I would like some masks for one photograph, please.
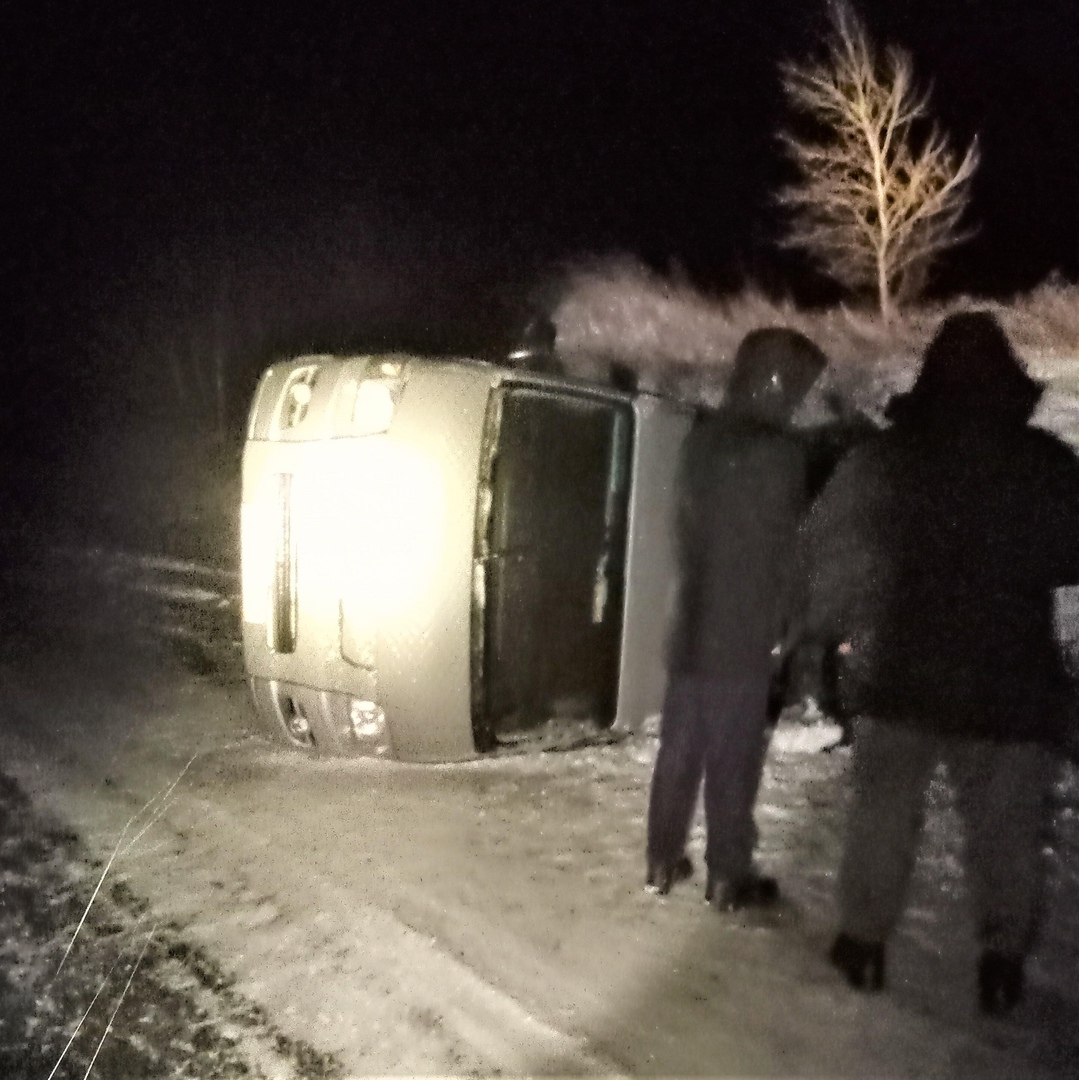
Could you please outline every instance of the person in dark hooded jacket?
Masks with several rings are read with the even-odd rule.
[[[707,824],[707,898],[722,909],[771,902],[778,895],[775,881],[755,873],[752,858],[756,840],[753,811],[765,751],[769,693],[776,645],[784,633],[798,525],[806,505],[806,448],[785,426],[827,364],[823,353],[804,336],[790,329],[770,328],[749,333],[739,347],[722,408],[699,416],[687,437],[682,452],[678,546],[681,573],[680,594],[669,645],[669,681],[648,810],[648,886],[662,893],[693,871],[684,850],[703,775]]]
[[[901,915],[923,818],[926,787],[937,763],[944,761],[966,829],[968,878],[982,950],[978,973],[980,1006],[987,1013],[1007,1012],[1023,995],[1024,962],[1034,942],[1044,878],[1041,837],[1048,824],[1048,797],[1069,731],[1075,696],[1054,632],[1053,589],[1079,582],[1079,462],[1055,436],[1028,425],[1043,388],[1027,375],[991,313],[968,312],[947,316],[930,344],[913,389],[889,403],[890,429],[855,448],[839,466],[813,507],[803,531],[809,567],[804,635],[834,659],[843,711],[856,716],[852,765],[853,789],[839,879],[841,927],[830,958],[856,989],[882,988],[886,944]]]

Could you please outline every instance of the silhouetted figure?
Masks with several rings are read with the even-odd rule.
[[[947,317],[928,348],[915,386],[888,406],[891,429],[853,449],[829,481],[808,517],[805,530],[811,570],[806,625],[808,640],[824,643],[837,668],[837,691],[844,711],[856,716],[852,769],[854,789],[839,880],[841,930],[830,955],[833,962],[856,989],[879,989],[884,985],[886,944],[902,912],[923,818],[926,788],[937,762],[945,762],[967,832],[967,872],[981,946],[979,1004],[989,1014],[1007,1010],[1022,998],[1024,962],[1035,938],[1044,882],[1043,833],[1049,822],[1048,797],[1068,734],[1075,696],[1055,639],[1052,590],[1079,581],[1079,462],[1056,437],[1028,425],[1043,388],[1026,374],[995,319],[989,313],[962,313]]]
[[[756,839],[753,812],[766,745],[769,693],[775,660],[773,651],[784,633],[797,528],[806,503],[806,448],[785,426],[826,364],[826,357],[807,339],[791,330],[769,329],[751,332],[740,345],[722,408],[699,416],[686,439],[682,454],[678,546],[681,576],[679,601],[669,646],[669,678],[649,805],[647,850],[649,886],[663,893],[693,870],[684,850],[703,775],[705,779],[707,898],[721,909],[771,901],[779,895],[775,880],[757,874],[752,863]]]
[[[509,361],[530,371],[548,374],[565,374],[564,367],[557,353],[557,329],[552,318],[547,313],[540,313],[531,317],[524,326],[517,345],[509,354]]]

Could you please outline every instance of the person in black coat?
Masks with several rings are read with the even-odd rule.
[[[804,528],[808,565],[804,639],[833,661],[842,710],[856,719],[852,762],[853,790],[839,880],[841,927],[830,958],[855,988],[878,989],[884,985],[885,946],[902,912],[924,813],[925,791],[936,764],[944,760],[966,828],[968,877],[982,950],[979,966],[980,1005],[986,1013],[1006,1012],[1022,997],[1024,964],[1035,937],[1044,882],[1041,837],[1048,823],[1048,796],[1070,734],[1076,694],[1055,638],[1052,590],[1079,582],[1079,461],[1056,437],[1029,424],[1043,388],[1025,372],[991,313],[968,312],[947,316],[929,346],[914,388],[889,404],[890,429],[852,449],[817,499]]]
[[[663,894],[693,870],[684,850],[703,775],[707,824],[707,899],[723,909],[773,901],[778,893],[776,882],[755,872],[752,859],[756,841],[753,812],[764,757],[775,647],[784,635],[798,526],[806,504],[807,462],[805,447],[786,425],[826,365],[826,357],[806,337],[792,330],[773,328],[751,332],[740,344],[722,408],[699,415],[683,446],[680,481],[680,510],[677,541],[681,574],[679,599],[669,643],[668,684],[648,810],[647,885]]]

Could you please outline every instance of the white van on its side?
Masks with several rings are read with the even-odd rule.
[[[442,361],[396,355],[349,357],[309,356],[272,366],[262,376],[251,411],[243,462],[242,571],[244,656],[257,711],[280,740],[328,754],[377,754],[413,761],[451,761],[523,741],[565,721],[602,731],[631,730],[660,709],[665,682],[664,645],[675,572],[672,543],[677,454],[691,417],[662,399],[474,361]]]

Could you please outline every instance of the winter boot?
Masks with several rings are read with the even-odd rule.
[[[724,879],[710,874],[706,885],[705,900],[717,910],[727,912],[739,910],[748,907],[766,907],[777,903],[780,895],[777,881],[773,877],[751,873],[736,879]]]
[[[1010,1011],[1022,1000],[1024,984],[1023,958],[1003,954],[987,949],[981,956],[978,969],[979,1001],[981,1011],[988,1015],[1000,1016]]]
[[[673,885],[693,876],[693,864],[687,855],[683,854],[675,860],[666,862],[649,860],[645,888],[660,895],[667,895]]]
[[[836,939],[829,954],[829,960],[845,977],[851,987],[858,990],[879,991],[884,988],[885,953],[883,942],[867,942],[841,932]]]

